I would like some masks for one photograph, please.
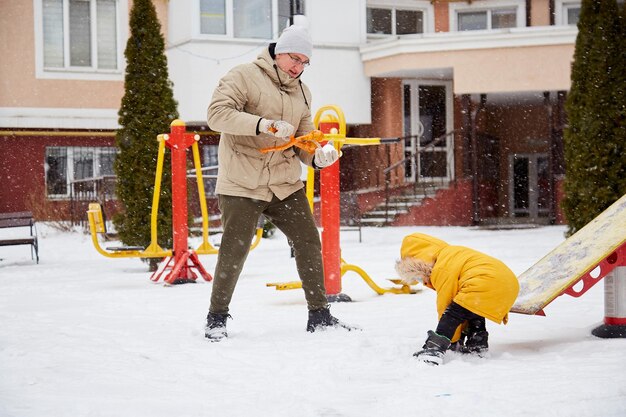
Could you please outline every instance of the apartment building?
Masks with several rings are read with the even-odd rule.
[[[169,70],[181,117],[191,129],[202,133],[203,165],[215,165],[218,136],[206,127],[205,110],[218,80],[233,66],[253,59],[293,20],[309,26],[314,45],[312,64],[302,76],[313,92],[313,110],[330,103],[340,107],[345,115],[351,137],[398,137],[397,145],[344,147],[341,162],[342,190],[355,196],[361,212],[402,196],[407,208],[386,220],[390,225],[426,224],[547,223],[564,221],[559,211],[560,185],[564,174],[562,133],[566,118],[563,106],[569,86],[580,0],[476,0],[472,1],[370,0],[153,0],[166,38]],[[11,41],[0,44],[4,59],[0,65],[0,213],[38,208],[55,216],[83,209],[72,205],[81,195],[98,190],[106,194],[115,154],[114,139],[119,104],[124,92],[124,49],[128,35],[128,14],[133,0],[5,0],[0,3],[0,36]]]

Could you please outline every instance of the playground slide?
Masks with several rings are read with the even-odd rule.
[[[520,285],[520,292],[511,312],[531,315],[536,314],[543,315],[543,308],[560,295],[567,294],[576,297],[581,295],[617,266],[626,264],[626,199],[624,195],[587,225],[570,237],[518,277]],[[583,287],[580,291],[573,288],[579,281],[583,281]]]

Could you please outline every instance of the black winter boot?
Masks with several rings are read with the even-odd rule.
[[[465,344],[465,347],[468,353],[478,354],[478,356],[485,355],[488,351],[488,333],[485,329],[481,331],[474,332],[469,335]]]
[[[431,330],[427,331],[428,337],[422,348],[422,350],[413,354],[419,361],[432,365],[439,365],[443,363],[443,358],[447,349],[450,347],[451,341],[446,337],[438,334]]]
[[[484,317],[478,317],[473,319],[469,320],[467,330],[467,338],[465,342],[465,348],[467,353],[476,354],[480,356],[487,353],[488,349],[488,333],[486,329],[486,321]]]
[[[312,333],[317,331],[324,330],[329,327],[345,329],[349,331],[358,329],[348,325],[340,321],[336,317],[332,316],[328,307],[317,310],[309,310],[308,314],[307,331]]]
[[[468,353],[465,346],[461,340],[458,341],[451,344],[448,349],[448,350],[453,351],[459,353]]]
[[[209,312],[207,316],[207,324],[205,328],[205,336],[209,341],[213,342],[217,342],[227,337],[226,324],[227,318],[233,318],[228,314],[211,313]]]

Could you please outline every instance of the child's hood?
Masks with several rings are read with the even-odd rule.
[[[439,254],[445,247],[449,246],[446,242],[428,235],[420,233],[415,233],[407,236],[403,239],[401,247],[401,258],[410,257],[421,260],[428,264],[432,264],[437,258]]]

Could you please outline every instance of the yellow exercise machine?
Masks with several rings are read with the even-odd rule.
[[[87,212],[92,240],[97,251],[104,256],[112,258],[137,257],[142,258],[175,258],[176,262],[170,275],[165,280],[169,283],[194,280],[196,275],[188,269],[192,267],[198,269],[206,280],[213,279],[204,270],[197,259],[196,255],[206,255],[217,254],[218,250],[208,241],[208,212],[205,197],[204,185],[202,177],[200,157],[198,146],[199,135],[186,132],[184,122],[180,120],[174,120],[171,124],[171,132],[167,134],[161,134],[156,137],[159,143],[151,213],[151,240],[148,247],[120,247],[102,248],[97,235],[107,233],[100,203],[91,203]],[[166,146],[170,148],[172,155],[172,194],[174,250],[165,250],[159,245],[157,239],[157,226],[158,210],[165,151]],[[190,146],[192,150],[202,217],[202,242],[198,248],[194,250],[188,249],[187,204],[187,186],[186,169],[187,155],[186,151]],[[262,236],[262,227],[258,227],[255,238],[251,245],[251,250],[257,246]],[[155,273],[151,279],[155,281],[159,279],[160,275]],[[192,261],[192,266],[186,263]],[[166,264],[170,263],[171,259]]]

